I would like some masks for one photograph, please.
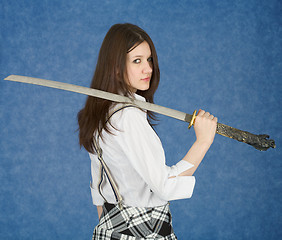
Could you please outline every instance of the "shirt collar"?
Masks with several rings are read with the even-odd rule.
[[[146,99],[144,97],[135,93],[134,94],[134,98],[137,100],[144,101],[145,103]]]

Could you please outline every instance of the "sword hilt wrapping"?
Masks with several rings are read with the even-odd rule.
[[[268,135],[264,134],[256,135],[249,132],[240,130],[226,125],[224,124],[218,123],[217,125],[217,129],[216,133],[220,134],[220,135],[234,139],[238,141],[246,143],[261,151],[265,151],[269,148],[276,148],[275,141],[271,139],[267,139],[270,137]]]

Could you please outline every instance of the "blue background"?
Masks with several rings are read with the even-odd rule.
[[[7,75],[14,74],[43,78],[86,86],[90,84],[100,46],[107,31],[112,24],[123,22],[131,22],[145,29],[154,41],[158,53],[161,72],[161,82],[155,97],[155,103],[190,113],[195,109],[201,108],[209,111],[218,117],[220,122],[258,134],[266,133],[276,140],[277,148],[262,153],[248,145],[218,136],[204,160],[195,174],[197,181],[192,199],[171,202],[173,224],[179,239],[282,239],[282,206],[281,202],[282,188],[281,124],[282,68],[282,4],[279,0],[200,1],[124,1],[93,1],[89,0],[31,1],[0,0],[1,10],[0,115],[0,239],[90,239],[94,227],[98,221],[96,208],[92,205],[89,186],[90,178],[90,162],[87,152],[78,146],[76,113],[83,107],[86,96],[54,89],[25,84],[2,81]],[[188,131],[186,123],[160,116],[157,130],[166,151],[168,165],[175,164],[187,151],[195,139],[193,130]]]

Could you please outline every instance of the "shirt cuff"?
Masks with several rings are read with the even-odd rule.
[[[196,181],[194,176],[177,176],[177,177],[169,179],[168,179],[167,198],[168,201],[176,200],[181,199],[191,198],[192,196],[195,185],[195,181]]]
[[[187,161],[183,160],[182,160],[177,163],[177,164],[172,166],[171,168],[170,166],[169,176],[167,177],[177,176],[181,173],[195,166]]]

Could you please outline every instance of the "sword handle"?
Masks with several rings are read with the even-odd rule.
[[[223,136],[233,139],[237,140],[237,141],[246,143],[261,151],[265,151],[269,148],[276,148],[275,141],[271,139],[270,140],[268,135],[264,134],[256,135],[249,132],[240,130],[221,123],[217,123],[217,128],[216,133]],[[193,124],[194,126],[194,122],[196,117],[196,110],[195,110],[192,115],[186,114],[185,121],[189,123],[188,129],[190,129]]]
[[[238,141],[246,143],[261,151],[265,151],[269,148],[276,148],[275,141],[271,139],[270,140],[268,135],[264,134],[257,135],[228,126],[224,124],[218,123],[217,125],[217,129],[216,133],[220,134],[220,135],[234,139]]]

